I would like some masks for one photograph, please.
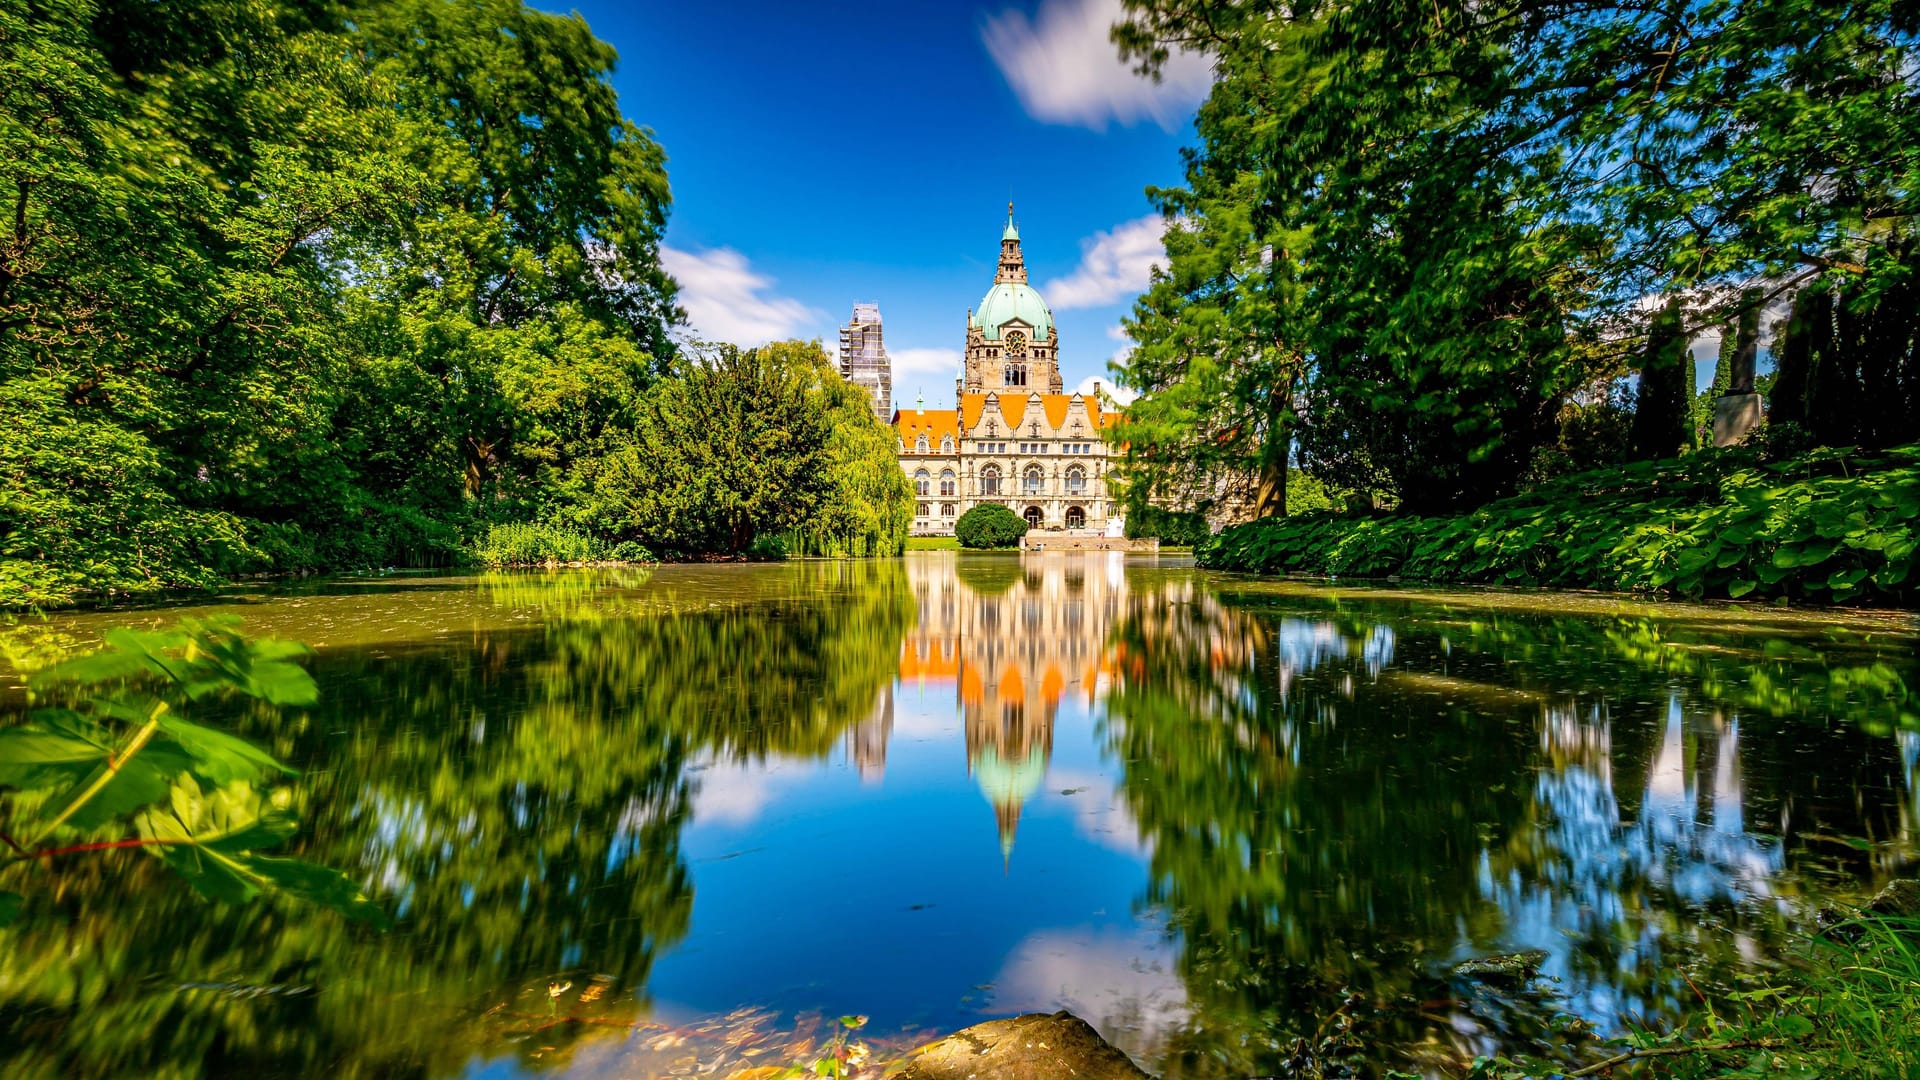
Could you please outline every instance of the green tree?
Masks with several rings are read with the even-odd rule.
[[[1920,128],[1920,98],[1910,77],[1920,25],[1893,0],[1690,0],[1653,6],[1542,1],[1470,6],[1379,0],[1356,3],[1130,0],[1115,40],[1149,72],[1180,47],[1208,53],[1219,77],[1200,119],[1201,146],[1189,156],[1189,189],[1245,172],[1259,178],[1248,194],[1256,236],[1304,235],[1305,243],[1273,244],[1274,264],[1299,283],[1296,307],[1307,366],[1301,445],[1306,466],[1359,491],[1381,484],[1416,508],[1472,504],[1512,488],[1535,447],[1551,442],[1563,401],[1594,392],[1627,366],[1629,344],[1652,330],[1645,295],[1688,296],[1700,322],[1679,327],[1682,340],[1752,307],[1746,287],[1761,286],[1763,301],[1813,282],[1844,279],[1861,308],[1908,277],[1904,254],[1918,196],[1910,156],[1885,149],[1912,145]],[[1193,396],[1226,400],[1203,385]]]
[[[605,536],[636,539],[661,552],[745,552],[756,538],[799,533],[815,551],[879,554],[900,551],[910,516],[910,495],[892,452],[892,441],[835,369],[818,343],[781,342],[750,350],[728,345],[699,346],[683,353],[667,376],[639,401],[632,437],[610,455],[597,480],[590,518]]]
[[[983,503],[970,508],[957,519],[955,526],[956,538],[962,547],[976,549],[1004,549],[1018,546],[1029,529],[1028,522],[1006,506],[995,503]]]

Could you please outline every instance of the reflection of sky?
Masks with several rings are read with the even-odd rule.
[[[1279,673],[1279,691],[1284,700],[1296,675],[1357,656],[1369,676],[1374,677],[1393,663],[1396,638],[1392,628],[1384,624],[1374,624],[1363,640],[1357,642],[1348,638],[1334,622],[1284,618],[1278,622],[1275,634]]]
[[[713,762],[690,777],[699,785],[681,845],[694,877],[694,908],[688,937],[656,962],[646,993],[669,1014],[721,1012],[749,1002],[787,1010],[820,1009],[871,1014],[877,1030],[913,1025],[959,1027],[1013,1007],[1061,1008],[1071,1001],[1124,1014],[1111,979],[1160,946],[1159,929],[1131,912],[1147,867],[1134,825],[1114,793],[1119,768],[1100,751],[1086,699],[1070,686],[1055,719],[1054,752],[1045,781],[1024,807],[1011,860],[1003,865],[992,807],[968,774],[962,724],[950,685],[896,685],[894,727],[882,776],[863,784],[845,748],[824,761]],[[1139,1006],[1157,1016],[1179,1005],[1162,976],[1140,982]],[[1094,943],[1099,947],[1068,964],[1058,961],[1059,942]]]
[[[1569,1009],[1602,1022],[1647,1003],[1619,994],[1604,973],[1579,970],[1583,944],[1609,940],[1615,955],[1614,968],[1621,976],[1662,961],[1662,929],[1645,911],[1649,892],[1665,897],[1652,907],[1698,911],[1713,905],[1753,906],[1774,903],[1773,879],[1784,869],[1784,851],[1778,839],[1745,833],[1738,721],[1689,718],[1677,693],[1669,698],[1655,733],[1657,741],[1639,793],[1637,819],[1623,816],[1614,773],[1614,726],[1598,705],[1580,711],[1567,702],[1546,707],[1540,724],[1544,764],[1534,782],[1535,819],[1543,824],[1540,863],[1497,868],[1494,850],[1482,851],[1480,892],[1503,911],[1505,930],[1499,949],[1541,949],[1551,954],[1542,971],[1560,978]],[[1704,777],[1695,767],[1688,733],[1701,730],[1714,742],[1712,771]],[[1455,947],[1455,958],[1485,954],[1488,944],[1463,937]]]

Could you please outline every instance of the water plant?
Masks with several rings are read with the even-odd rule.
[[[354,881],[334,869],[267,852],[282,846],[298,829],[286,780],[297,772],[254,744],[196,719],[245,698],[278,708],[312,705],[318,696],[314,680],[295,660],[308,650],[295,642],[246,638],[232,617],[183,621],[172,630],[143,632],[124,629],[108,632],[104,649],[43,667],[28,682],[34,697],[61,702],[34,710],[23,723],[0,729],[0,836],[0,885],[58,892],[62,870],[78,857],[135,849],[153,855],[209,900],[238,904],[266,892],[285,894],[383,925],[387,915]],[[28,905],[28,894],[0,888],[0,926],[13,922]]]

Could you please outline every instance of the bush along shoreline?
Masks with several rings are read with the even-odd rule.
[[[1202,567],[1255,573],[1395,578],[1425,582],[1608,590],[1698,598],[1777,599],[1814,603],[1920,606],[1920,576],[1915,573],[1916,532],[1920,532],[1920,444],[1873,453],[1828,448],[1769,463],[1755,450],[1738,448],[1573,474],[1463,515],[1272,518],[1228,528],[1195,548]]]

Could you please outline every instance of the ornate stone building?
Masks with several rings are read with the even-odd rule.
[[[1002,503],[1027,519],[1033,528],[1106,533],[1113,508],[1107,492],[1108,449],[1102,434],[1117,414],[1096,395],[1063,394],[1057,329],[1045,300],[1029,284],[1010,205],[994,283],[976,310],[968,313],[964,369],[956,384],[956,410],[898,409],[893,415],[901,465],[916,489],[915,535],[952,535],[957,517],[980,503]]]

